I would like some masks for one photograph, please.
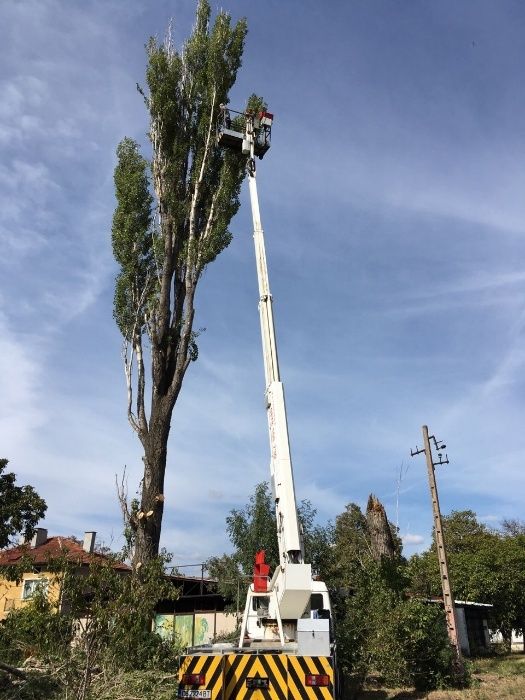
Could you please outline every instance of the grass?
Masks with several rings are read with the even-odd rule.
[[[410,689],[389,689],[385,688],[365,689],[357,696],[356,700],[525,700],[525,655],[514,655],[476,659],[471,662],[472,684],[470,688],[462,690],[438,690],[429,692],[417,691]]]
[[[496,674],[503,677],[514,676],[525,676],[525,654],[512,654],[512,655],[489,657],[477,659],[472,662],[472,670],[474,674],[481,676],[488,674]]]

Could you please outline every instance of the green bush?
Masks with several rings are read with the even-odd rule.
[[[453,668],[454,654],[447,635],[443,611],[438,607],[415,600],[401,600],[391,611],[378,635],[382,642],[375,651],[373,662],[376,669],[386,677],[391,684],[415,686],[416,689],[427,690],[448,686],[453,683]]]
[[[80,700],[90,697],[91,689],[95,680],[112,678],[127,672],[174,670],[177,665],[178,648],[152,631],[152,621],[158,600],[177,598],[178,592],[164,575],[165,557],[160,557],[140,569],[140,577],[115,568],[113,560],[93,557],[89,568],[76,568],[65,560],[48,566],[61,582],[61,610],[59,614],[57,604],[50,603],[43,592],[37,593],[24,608],[10,612],[0,629],[0,658],[10,665],[19,666],[30,656],[42,669],[42,684],[31,678],[24,682],[8,680],[19,694],[12,697],[46,697],[39,690],[53,676],[53,688],[61,686],[68,697],[74,697]]]
[[[418,689],[426,690],[453,685],[465,684],[468,679],[464,676],[458,677],[454,670],[454,654],[447,635],[443,610],[437,606],[430,605],[414,599],[406,599],[400,586],[396,585],[396,578],[391,566],[387,569],[381,565],[370,563],[362,571],[354,593],[339,610],[337,630],[339,660],[343,674],[351,677],[358,682],[363,682],[367,676],[377,675],[386,686],[414,686]]]
[[[43,663],[47,664],[62,658],[68,653],[72,637],[72,628],[70,619],[56,614],[56,607],[49,602],[43,592],[36,594],[28,604],[23,608],[10,612],[5,620],[0,626],[0,657],[7,663],[13,665],[20,665],[29,657],[36,657]]]

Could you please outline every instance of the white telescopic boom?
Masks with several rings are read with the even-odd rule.
[[[267,417],[270,437],[272,490],[275,498],[280,563],[283,567],[288,563],[303,563],[304,551],[297,513],[283,384],[280,379],[272,303],[272,297],[270,292],[263,231],[260,214],[257,190],[253,138],[251,148],[251,156],[248,166],[248,178],[253,221],[255,250],[259,291],[259,307],[266,385]]]

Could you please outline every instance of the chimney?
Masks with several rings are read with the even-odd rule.
[[[96,533],[95,531],[86,531],[84,534],[83,546],[83,550],[87,553],[93,553],[95,543]]]
[[[41,528],[36,528],[35,532],[31,541],[31,549],[41,545],[46,542],[48,537],[48,533],[47,529]]]

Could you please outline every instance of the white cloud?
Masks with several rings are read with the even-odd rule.
[[[408,534],[402,535],[403,544],[408,545],[416,545],[421,544],[425,542],[425,538],[421,535],[406,533]]]
[[[32,440],[34,430],[45,423],[47,417],[42,398],[42,359],[46,352],[45,346],[40,339],[29,334],[16,334],[11,327],[4,313],[0,307],[0,374],[2,387],[0,405],[0,443],[2,447],[2,456],[12,459],[22,445]]]
[[[502,517],[494,514],[478,514],[478,518],[481,522],[490,523],[498,523],[502,521],[503,519]]]

